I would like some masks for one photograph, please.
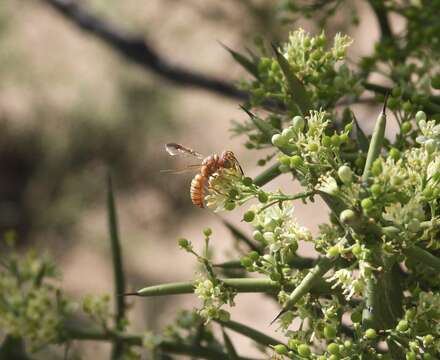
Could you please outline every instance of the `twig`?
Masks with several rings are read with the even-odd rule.
[[[71,328],[66,331],[67,338],[74,340],[112,341],[118,340],[128,345],[135,346],[143,346],[144,334],[128,333],[119,333],[115,332],[111,333],[106,333],[98,331],[93,331],[74,328]],[[166,353],[186,355],[194,357],[212,360],[228,360],[228,355],[216,349],[210,348],[209,347],[195,346],[182,343],[177,343],[169,341],[160,341],[160,343],[156,345],[156,348]],[[253,360],[249,358],[240,357],[239,360]]]
[[[232,84],[223,80],[206,75],[193,70],[186,69],[178,65],[172,64],[157,52],[146,40],[144,34],[130,34],[107,21],[102,19],[83,7],[76,0],[43,0],[55,10],[82,30],[94,36],[106,44],[125,58],[149,71],[151,71],[176,84],[183,86],[191,86],[203,89],[220,95],[238,100],[244,101],[248,99],[248,94],[238,89]]]
[[[393,41],[394,39],[391,27],[389,22],[388,15],[386,7],[382,1],[370,0],[368,2],[373,10],[378,21],[381,33],[382,38],[387,38]]]

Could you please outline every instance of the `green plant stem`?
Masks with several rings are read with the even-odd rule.
[[[288,265],[292,268],[300,270],[307,269],[313,267],[314,262],[315,264],[316,259],[298,256],[296,256],[288,262]],[[243,264],[242,266],[240,260],[231,260],[233,261],[229,261],[222,263],[212,265],[215,267],[227,269],[244,269]]]
[[[279,283],[265,278],[231,278],[221,280],[225,285],[232,288],[239,293],[274,293],[280,290],[281,286]],[[137,296],[146,297],[170,295],[189,294],[194,292],[194,281],[188,281],[186,282],[179,282],[155,285],[144,288],[132,293],[127,293],[126,296]],[[309,291],[313,284],[317,286],[313,288],[318,293],[328,292],[330,284],[327,286],[323,286],[326,284],[311,281],[306,285],[299,285],[302,286],[307,286],[306,290]],[[324,261],[320,260],[317,265],[309,274],[315,272],[317,268],[322,269]],[[285,284],[285,289],[289,291],[295,289],[294,285]],[[318,276],[317,276],[311,280],[317,280]]]
[[[275,321],[286,312],[290,310],[302,296],[309,292],[317,280],[321,279],[326,272],[330,269],[332,264],[332,260],[326,257],[322,257],[315,266],[303,279],[300,284],[294,289],[290,295],[288,300],[284,307],[284,309],[273,319],[271,323]]]
[[[254,178],[253,183],[258,186],[262,186],[266,184],[281,174],[278,163],[275,163],[260,174]]]
[[[66,329],[66,337],[72,340],[80,340],[85,341],[89,340],[94,341],[120,341],[120,342],[130,346],[143,346],[144,334],[109,332],[104,332],[89,330],[85,330],[73,328]],[[222,360],[228,360],[229,358],[227,354],[215,349],[206,347],[189,345],[187,344],[168,341],[160,341],[160,343],[156,345],[157,348],[164,352],[172,354],[186,355],[192,357],[207,359]],[[254,360],[252,359],[243,357],[239,357],[240,360]]]
[[[409,257],[415,260],[428,266],[437,271],[440,271],[440,259],[429,252],[423,249],[418,246],[412,246],[412,247],[405,250],[405,254]]]
[[[260,344],[267,346],[272,345],[282,344],[284,343],[263,333],[250,327],[240,323],[231,320],[227,321],[214,320],[218,323],[227,328],[247,337]]]
[[[123,330],[123,320],[125,316],[125,300],[123,296],[119,296],[125,292],[125,281],[122,258],[122,252],[119,237],[117,215],[116,206],[114,198],[114,193],[112,183],[111,175],[107,174],[107,199],[108,219],[110,238],[113,266],[115,290],[115,305],[116,309],[115,320],[115,328],[119,331]],[[112,359],[116,360],[121,357],[123,350],[123,345],[120,341],[115,341],[112,351]]]
[[[226,220],[223,219],[223,224],[225,225],[235,238],[245,243],[251,250],[256,251],[259,253],[261,252],[261,248],[253,241],[242,232],[236,227],[232,224]]]

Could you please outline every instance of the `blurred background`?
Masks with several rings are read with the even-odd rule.
[[[125,39],[143,41],[168,63],[198,74],[207,79],[214,78],[233,85],[247,76],[220,43],[239,51],[254,47],[255,38],[261,38],[267,43],[284,41],[289,31],[301,26],[314,33],[321,31],[312,18],[288,21],[288,13],[281,11],[283,2],[275,0],[189,0],[185,1],[169,0],[90,0],[78,2],[63,0],[0,0],[0,228],[2,232],[13,229],[17,232],[19,246],[33,246],[54,256],[63,275],[63,289],[76,300],[87,294],[112,293],[113,282],[105,204],[105,176],[108,169],[112,172],[117,199],[119,221],[128,286],[132,290],[151,284],[191,279],[196,269],[195,259],[177,248],[176,239],[185,237],[202,247],[202,229],[209,226],[214,230],[215,261],[237,259],[232,237],[221,221],[224,217],[248,233],[250,228],[240,223],[242,213],[239,209],[231,214],[215,214],[192,206],[189,197],[189,186],[193,174],[173,175],[161,173],[161,169],[182,167],[186,163],[168,157],[163,146],[168,142],[182,143],[204,154],[233,149],[248,176],[255,176],[265,168],[255,166],[261,154],[243,148],[244,139],[230,137],[230,121],[244,119],[245,115],[239,110],[240,94],[217,86],[194,86],[146,65],[134,53],[119,42]],[[339,9],[326,28],[329,38],[338,30],[349,34],[356,40],[350,51],[351,59],[370,53],[378,34],[376,21],[366,3],[353,1],[353,8]],[[193,295],[131,300],[133,308],[130,317],[134,331],[159,330],[172,320],[180,308],[194,308],[198,303]],[[265,331],[277,308],[273,301],[254,295],[242,295],[237,298],[237,306],[232,310],[233,318]],[[297,204],[297,219],[315,231],[318,223],[326,220],[325,212],[318,202],[305,208]],[[82,350],[85,359],[90,354],[103,354],[108,350],[101,344],[87,343]],[[291,179],[285,175],[268,187],[293,192]],[[359,13],[359,25],[355,28],[345,16],[355,8]],[[97,28],[103,31],[104,37],[98,36],[89,23],[99,19]],[[360,108],[360,113],[371,120],[372,109]],[[253,352],[251,345],[245,342],[241,348]],[[121,38],[111,38],[108,32],[115,31]]]

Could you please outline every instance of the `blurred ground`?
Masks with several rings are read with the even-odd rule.
[[[2,199],[0,210],[5,228],[16,225],[24,242],[48,249],[54,254],[63,273],[63,288],[77,300],[88,293],[100,294],[112,292],[112,272],[106,221],[104,180],[107,166],[111,167],[114,174],[121,235],[129,286],[132,290],[145,285],[193,278],[195,259],[177,248],[176,239],[184,236],[201,246],[203,227],[213,227],[217,261],[237,258],[231,251],[231,237],[219,220],[224,217],[245,230],[250,230],[240,222],[241,211],[218,215],[192,207],[188,195],[191,176],[161,174],[160,169],[178,167],[182,163],[166,158],[162,145],[171,141],[183,143],[205,154],[230,149],[236,153],[247,174],[254,176],[262,170],[255,167],[256,154],[241,147],[243,139],[229,137],[229,120],[243,118],[236,102],[199,90],[176,87],[126,62],[96,40],[87,36],[38,0],[0,3],[0,40],[0,126],[4,127],[2,155],[7,157],[3,163],[1,181],[6,187],[5,194],[16,193],[13,199]],[[267,39],[281,39],[290,28],[274,26],[275,20],[263,11],[260,15],[246,16],[250,8],[245,3],[253,3],[263,8],[276,2],[193,1],[159,0],[143,2],[133,0],[121,2],[95,0],[89,4],[99,14],[133,31],[144,32],[147,38],[172,61],[229,80],[239,80],[244,74],[217,41],[242,50],[256,33]],[[193,295],[170,298],[134,299],[131,317],[134,331],[158,330],[172,320],[181,307],[192,308],[198,304]],[[232,312],[235,320],[275,334],[275,327],[267,327],[277,309],[273,301],[257,295],[240,295]],[[349,30],[355,40],[351,56],[368,53],[377,34],[374,21],[361,3],[361,22],[359,28]],[[314,231],[326,217],[322,204],[318,202],[311,206],[297,205],[297,220]],[[292,192],[297,191],[287,175],[269,186]],[[85,344],[85,358],[105,358],[96,354],[104,348],[94,343]],[[374,120],[375,110],[359,108],[359,118]],[[253,354],[252,346],[246,341],[239,346],[241,354]],[[344,25],[336,19],[333,28],[338,29]]]

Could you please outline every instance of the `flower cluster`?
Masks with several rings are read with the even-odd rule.
[[[287,283],[291,281],[296,274],[292,272],[291,263],[297,257],[296,252],[301,241],[312,241],[312,236],[309,230],[298,225],[293,217],[293,212],[294,208],[291,202],[284,202],[278,206],[265,207],[264,205],[253,206],[249,211],[255,215],[251,223],[255,229],[253,236],[261,245],[262,249],[261,255],[254,251],[241,259],[241,263],[249,271],[254,271],[269,276],[272,280]]]
[[[220,281],[215,281],[205,278],[201,278],[195,281],[194,288],[195,288],[194,292],[196,296],[204,302],[202,308],[199,312],[200,316],[208,322],[212,319],[217,319],[225,321],[229,320],[230,314],[221,307],[224,305],[234,306],[234,302],[235,292]]]
[[[46,344],[59,341],[66,316],[70,315],[72,308],[70,303],[66,300],[55,286],[47,280],[57,278],[53,263],[46,257],[38,256],[32,252],[25,255],[10,254],[2,259],[3,268],[0,274],[0,327],[3,333],[13,337],[25,339],[25,345],[29,351],[35,351]]]

